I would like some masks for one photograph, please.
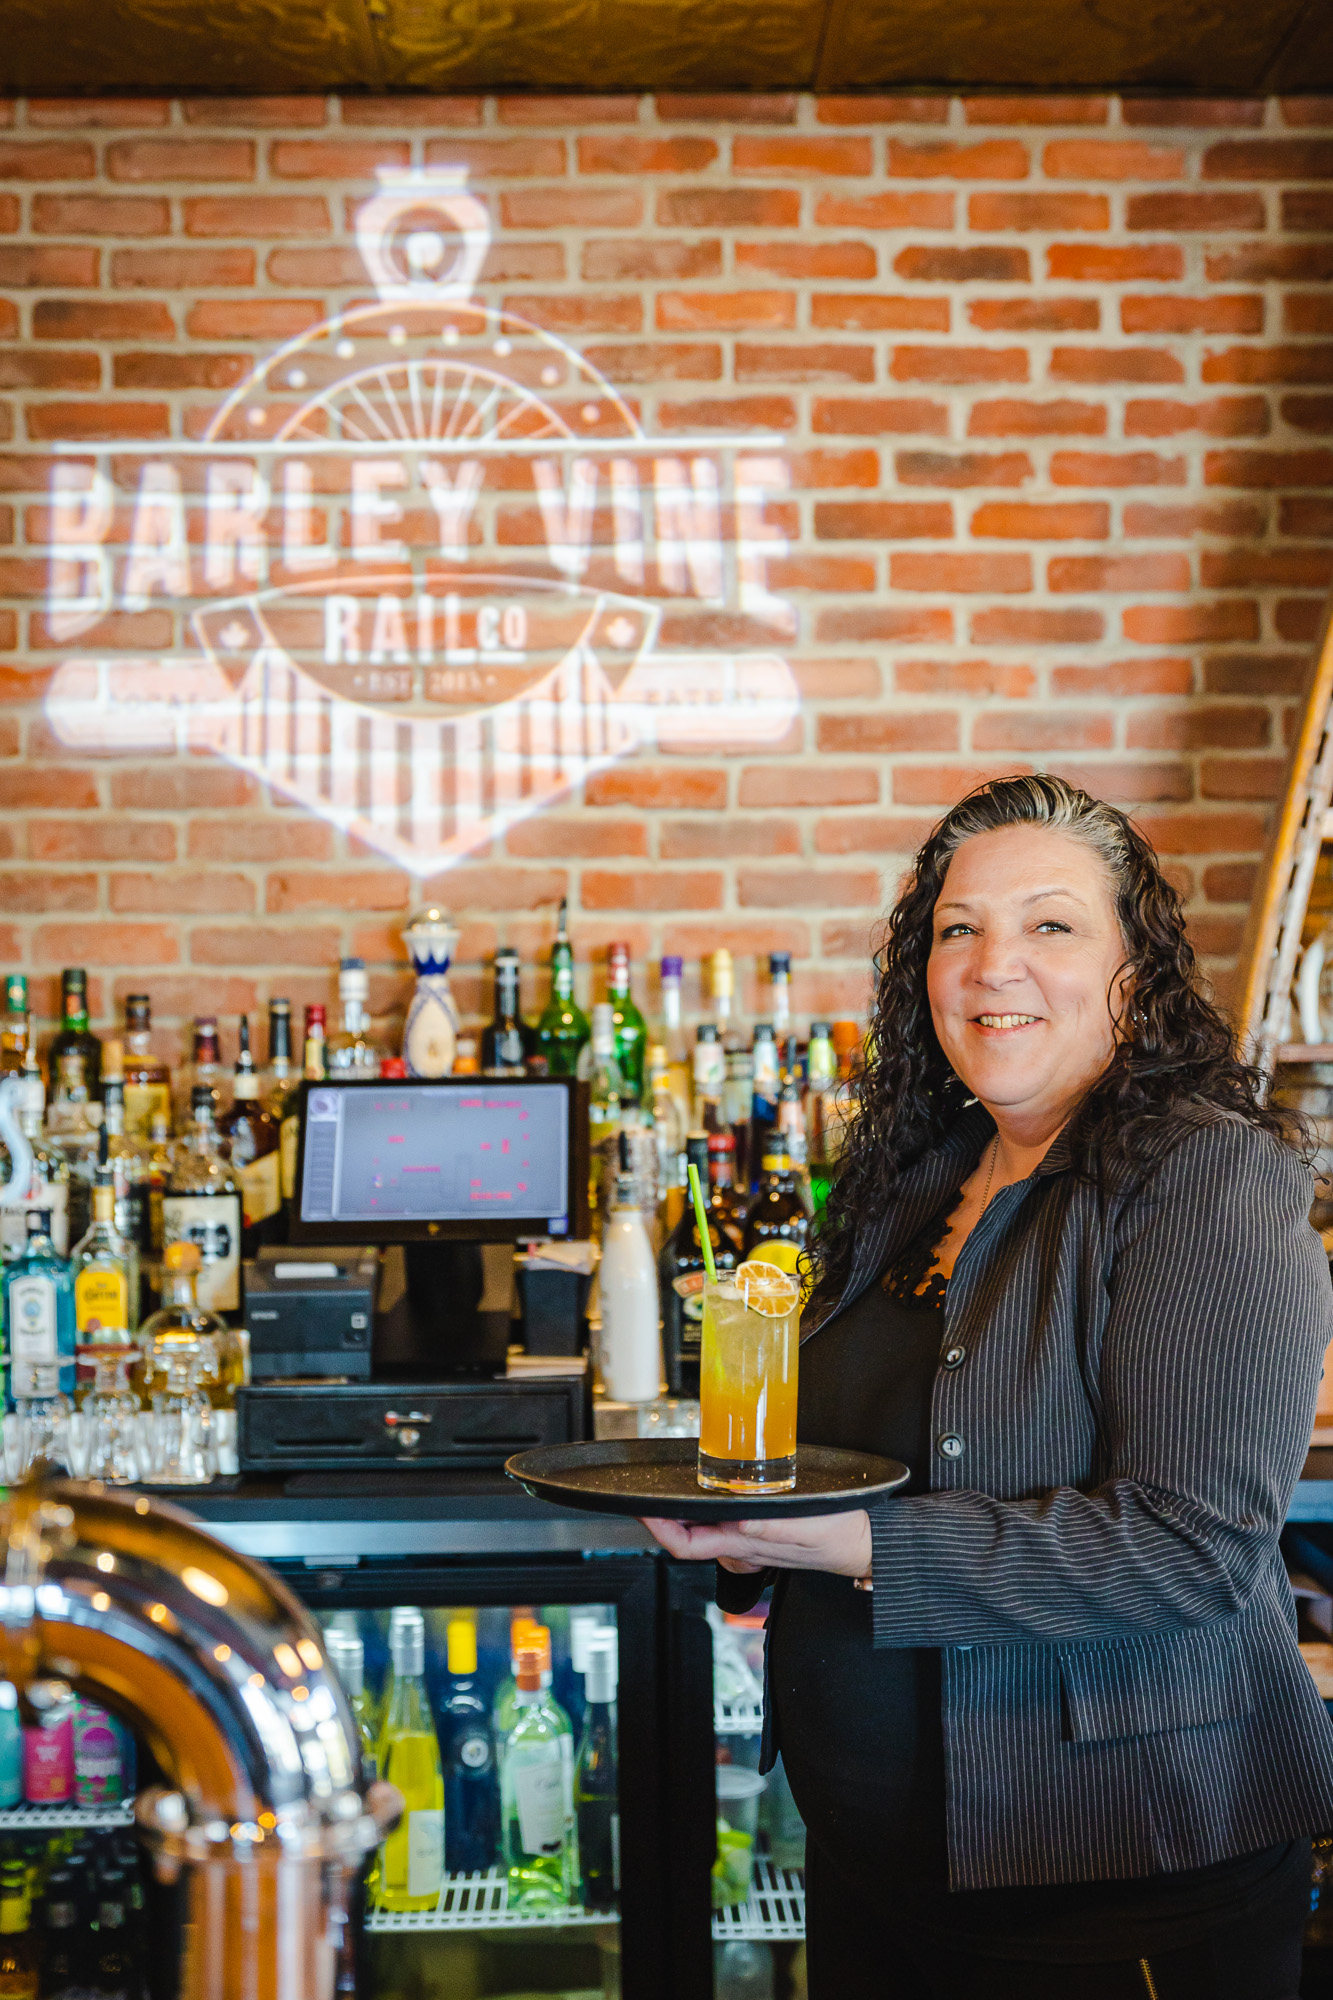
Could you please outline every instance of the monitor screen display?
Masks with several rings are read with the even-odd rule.
[[[577,1234],[580,1216],[574,1086],[563,1079],[464,1078],[437,1081],[313,1082],[305,1088],[293,1237],[390,1241],[446,1237],[500,1240]]]

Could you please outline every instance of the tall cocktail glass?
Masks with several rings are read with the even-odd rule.
[[[755,1260],[704,1286],[701,1367],[701,1418],[697,1478],[701,1488],[755,1494],[790,1490],[795,1485],[800,1289],[792,1275]]]

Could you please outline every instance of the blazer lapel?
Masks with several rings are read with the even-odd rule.
[[[995,1127],[989,1114],[975,1102],[966,1107],[940,1146],[920,1157],[905,1172],[888,1210],[858,1234],[851,1273],[837,1303],[801,1331],[802,1342],[856,1301],[895,1254],[907,1244],[949,1194],[953,1193],[973,1170]]]

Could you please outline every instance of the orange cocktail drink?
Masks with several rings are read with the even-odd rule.
[[[701,1368],[701,1423],[697,1478],[701,1487],[755,1493],[790,1490],[795,1485],[800,1289],[792,1275],[756,1260],[704,1287]]]

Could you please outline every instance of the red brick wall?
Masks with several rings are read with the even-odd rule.
[[[799,635],[786,647],[804,702],[787,740],[763,754],[633,756],[427,886],[464,920],[462,1000],[481,1005],[480,963],[502,936],[531,956],[550,937],[554,900],[568,892],[584,955],[624,934],[636,953],[794,950],[800,1010],[854,1010],[865,1000],[867,932],[931,818],[980,774],[1027,766],[1060,770],[1135,811],[1186,891],[1196,942],[1223,984],[1233,959],[1333,558],[1333,103],[1062,100],[612,99],[37,103],[0,107],[0,600],[0,962],[29,970],[48,1015],[55,968],[88,963],[103,1020],[126,989],[150,987],[164,1023],[206,1006],[230,1015],[275,993],[326,998],[326,965],[349,949],[374,963],[381,1009],[402,1001],[398,927],[417,891],[399,868],[210,756],[74,756],[51,735],[40,700],[61,651],[43,616],[46,453],[59,438],[189,437],[260,355],[367,291],[350,223],[380,164],[464,163],[496,231],[480,291],[578,344],[658,435],[761,428],[782,433],[794,490],[779,512],[792,546],[769,580],[799,608]],[[142,653],[173,643],[169,611],[149,606],[100,641]],[[717,643],[701,613],[678,612],[676,642]]]

